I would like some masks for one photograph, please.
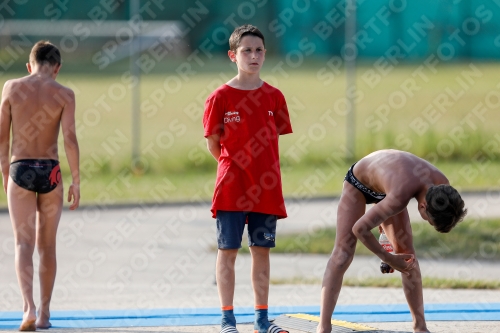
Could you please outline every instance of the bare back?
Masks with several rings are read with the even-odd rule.
[[[355,176],[366,186],[375,191],[393,195],[405,200],[411,199],[427,185],[445,184],[449,184],[448,180],[441,171],[427,161],[407,152],[395,150],[380,150],[366,156],[357,163],[354,169]]]
[[[36,75],[32,75],[10,81],[10,89],[8,90],[6,98],[8,98],[10,104],[12,127],[12,136],[11,161],[15,161],[21,159],[58,159],[57,143],[62,113],[66,104],[71,98],[71,90],[61,85],[51,78],[43,77]]]
[[[52,65],[43,61],[31,61],[27,66],[28,72],[32,75],[7,81],[3,88],[0,106],[0,167],[16,244],[16,271],[23,298],[23,318],[19,331],[34,331],[38,328],[46,329],[50,327],[50,302],[56,275],[56,235],[63,205],[63,184],[58,158],[58,136],[61,128],[64,139],[64,146],[70,169],[72,181],[68,190],[68,201],[74,200],[69,208],[74,211],[79,205],[80,196],[79,157],[79,149],[75,129],[75,97],[73,91],[59,84],[55,80],[60,68],[60,62]],[[40,264],[44,269],[39,271],[40,291],[41,300],[38,315],[33,298],[33,274],[34,270],[32,257],[35,245],[39,250]],[[41,40],[33,48],[30,57],[46,58],[50,48],[57,50],[52,44]],[[9,163],[9,149],[11,154],[10,161],[15,163]],[[12,131],[12,146],[10,144]],[[24,159],[29,161],[18,161]]]

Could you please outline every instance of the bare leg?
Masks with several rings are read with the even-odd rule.
[[[411,270],[409,276],[402,274],[402,279],[403,287],[408,304],[412,315],[414,332],[429,332],[426,326],[424,311],[423,292],[421,274],[419,266],[417,261],[415,268]]]
[[[216,275],[217,285],[219,296],[220,301],[222,307],[228,306],[232,306],[233,302],[235,285],[235,262],[237,255],[238,249],[219,249],[218,252],[216,267]]]
[[[46,194],[39,194],[38,199],[37,247],[40,257],[40,267],[39,274],[40,282],[41,300],[38,312],[38,317],[36,324],[36,328],[46,329],[51,327],[50,318],[50,303],[55,281],[57,268],[56,255],[56,235],[59,222],[61,215],[63,203],[63,187],[61,182],[54,190]]]
[[[382,226],[396,253],[414,254],[417,261],[415,268],[411,270],[409,275],[401,274],[404,292],[412,315],[414,332],[428,332],[425,319],[424,311],[423,292],[421,274],[414,248],[410,220],[406,209],[397,215],[384,222]]]
[[[335,245],[331,256],[328,262],[323,279],[321,298],[320,323],[317,328],[317,333],[330,333],[332,328],[331,319],[341,288],[344,274],[351,263],[354,255],[357,239],[353,233],[352,228],[355,223],[365,212],[366,205],[365,200],[361,193],[350,184],[344,182],[344,187],[337,214],[337,223]]]
[[[267,305],[268,303],[269,288],[270,278],[270,258],[269,260],[270,249],[268,248],[256,246],[251,246],[250,250],[252,257],[252,266],[251,275],[254,294],[255,305]]]
[[[9,179],[7,192],[9,211],[13,228],[15,243],[15,268],[23,300],[23,319],[21,324],[19,330],[24,331],[35,331],[36,310],[33,298],[33,262],[32,258],[36,239],[36,193],[23,189]]]

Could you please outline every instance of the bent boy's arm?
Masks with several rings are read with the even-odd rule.
[[[4,86],[2,93],[0,108],[0,169],[2,173],[4,190],[6,191],[9,174],[10,161],[9,160],[9,151],[11,119],[11,107],[8,98],[10,87],[8,80]]]
[[[377,204],[364,214],[354,225],[352,230],[355,235],[365,246],[382,260],[390,265],[395,269],[402,272],[406,272],[410,270],[414,267],[414,260],[406,261],[413,258],[413,255],[405,254],[394,255],[389,253],[381,246],[376,238],[372,233],[371,230],[379,226],[386,220],[402,211],[407,206],[407,202],[401,202],[397,199],[389,195],[384,200]]]
[[[209,151],[215,159],[216,160],[218,161],[221,154],[220,136],[216,134],[207,137],[207,147]]]
[[[75,209],[79,206],[80,193],[79,186],[80,186],[79,163],[79,147],[76,135],[75,114],[75,99],[74,92],[68,88],[68,100],[63,110],[61,118],[61,123],[64,140],[64,146],[72,177],[72,183],[70,186],[68,194],[68,202],[73,198],[73,202],[70,206],[70,209]]]

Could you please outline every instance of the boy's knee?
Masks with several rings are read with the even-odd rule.
[[[257,255],[261,255],[268,256],[270,253],[270,249],[269,247],[255,246],[251,246],[250,248],[250,252],[253,254]]]
[[[40,254],[49,254],[54,253],[56,252],[56,248],[55,244],[44,241],[39,241],[41,240],[37,241],[37,249]]]
[[[235,260],[237,256],[238,250],[239,249],[218,249],[219,256],[225,260]]]
[[[332,255],[330,259],[330,265],[333,265],[340,269],[344,269],[347,270],[353,259],[354,253],[354,252],[349,251],[345,251],[341,249],[335,249],[332,254]]]
[[[36,245],[37,249],[51,249],[55,250],[56,248],[56,235],[54,235],[50,233],[42,232],[38,232],[40,233],[37,233],[36,241]]]
[[[16,249],[18,253],[32,253],[34,250],[35,244],[30,242],[21,241],[16,243]]]
[[[250,249],[251,256],[252,262],[257,263],[265,262],[269,262],[270,254],[270,248],[264,247],[255,246],[251,246]]]

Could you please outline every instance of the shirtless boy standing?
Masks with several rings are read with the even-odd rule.
[[[402,273],[402,281],[405,294],[413,320],[413,328],[415,332],[428,332],[425,321],[421,273],[413,245],[412,232],[407,207],[410,199],[415,198],[418,203],[418,209],[422,218],[430,223],[438,232],[447,233],[465,216],[464,203],[459,193],[450,185],[446,176],[430,163],[410,153],[394,150],[380,150],[363,158],[350,168],[345,178],[337,215],[337,231],[334,249],[328,263],[324,276],[321,297],[321,309],[320,322],[316,333],[330,333],[332,328],[331,319],[340,291],[344,274],[352,261],[358,239],[384,262]],[[394,255],[387,252],[370,231],[381,225],[394,249]],[[377,203],[366,213],[366,204]]]
[[[60,125],[64,136],[64,146],[72,176],[72,183],[69,187],[68,201],[73,201],[69,208],[73,210],[78,207],[80,197],[79,182],[79,149],[75,131],[75,98],[72,90],[61,85],[55,81],[61,67],[61,58],[59,50],[48,41],[40,41],[32,48],[27,66],[29,76],[7,81],[3,89],[0,113],[0,162],[4,189],[7,194],[9,211],[15,238],[15,267],[23,299],[23,319],[19,331],[34,331],[38,328],[47,328],[51,326],[49,309],[56,273],[56,233],[63,205],[63,192],[62,179],[59,165],[57,144]],[[39,273],[41,300],[37,315],[33,297],[33,255],[35,243],[40,256],[40,269]],[[9,145],[11,127],[12,129],[12,146]],[[9,147],[11,155],[9,160]]]

